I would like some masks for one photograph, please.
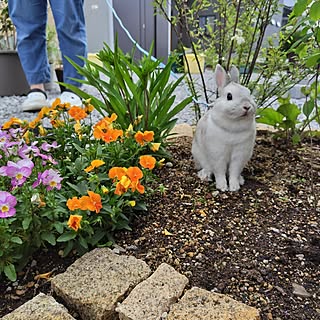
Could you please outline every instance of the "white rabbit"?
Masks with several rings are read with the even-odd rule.
[[[219,96],[214,104],[198,122],[192,145],[192,153],[197,169],[199,169],[198,175],[201,180],[210,180],[213,173],[216,183],[216,188],[222,191],[237,191],[244,182],[241,172],[251,157],[255,143],[256,131],[255,115],[256,105],[250,92],[247,88],[239,84],[239,70],[233,65],[230,71],[230,81],[226,72],[221,65],[217,64],[215,71],[215,75]]]

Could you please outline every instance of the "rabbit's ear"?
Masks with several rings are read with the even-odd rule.
[[[236,83],[239,83],[239,71],[236,66],[232,65],[230,71],[230,80]]]
[[[223,67],[219,64],[217,64],[215,70],[215,74],[216,84],[219,89],[225,87],[227,85],[228,79],[227,73],[225,71]]]

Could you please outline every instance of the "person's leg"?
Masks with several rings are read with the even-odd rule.
[[[46,34],[47,12],[47,0],[9,0],[8,4],[10,16],[17,31],[17,49],[22,66],[31,89],[36,88],[44,90],[43,84],[50,81],[50,69],[46,52]]]
[[[84,0],[50,0],[50,4],[55,22],[61,53],[63,60],[63,66],[64,82],[80,87],[80,83],[70,79],[71,78],[82,79],[75,69],[65,58],[65,55],[83,67],[84,62],[78,56],[87,57],[87,43],[85,23],[83,4]]]
[[[47,11],[47,0],[9,0],[8,3],[9,13],[17,32],[17,51],[27,80],[31,89],[22,105],[22,111],[38,111],[43,107],[48,105],[47,96],[44,90],[44,83],[50,82],[50,69],[47,57],[46,46],[46,33]]]

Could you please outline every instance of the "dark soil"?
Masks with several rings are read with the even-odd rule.
[[[259,309],[262,319],[275,319],[280,320],[301,319],[305,320],[320,319],[320,198],[320,142],[316,140],[293,147],[271,138],[270,134],[259,132],[253,158],[245,170],[244,175],[246,182],[239,192],[217,192],[213,184],[199,181],[190,156],[191,138],[179,138],[171,148],[173,160],[157,173],[164,190],[155,194],[148,202],[148,212],[135,218],[132,224],[133,232],[119,232],[116,236],[116,243],[130,254],[144,260],[154,269],[163,262],[170,264],[190,279],[189,287],[195,286],[226,294],[237,300]],[[29,264],[14,284],[2,280],[0,286],[0,317],[31,298],[39,292],[50,292],[50,286],[47,279],[33,279],[38,274],[52,272],[52,275],[62,272],[77,257],[60,258],[55,248],[34,255],[33,265]],[[294,289],[296,284],[302,286],[305,291]]]

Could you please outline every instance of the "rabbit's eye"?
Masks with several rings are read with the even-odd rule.
[[[232,100],[232,94],[229,92],[227,95],[227,100],[230,100],[228,101]]]

